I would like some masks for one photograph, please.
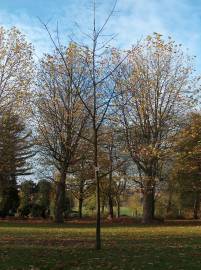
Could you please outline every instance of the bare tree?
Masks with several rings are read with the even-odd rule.
[[[94,177],[96,184],[96,249],[101,249],[101,244],[100,223],[101,219],[100,208],[100,185],[98,153],[98,145],[100,137],[100,129],[110,111],[110,106],[115,94],[116,83],[111,78],[121,65],[128,55],[122,53],[122,57],[115,61],[114,60],[116,56],[116,51],[110,47],[110,41],[114,39],[114,35],[105,35],[105,29],[115,11],[117,1],[115,0],[111,10],[103,23],[98,26],[97,19],[97,7],[96,0],[93,0],[93,28],[91,33],[83,33],[87,39],[86,45],[79,45],[82,49],[84,53],[83,61],[87,75],[87,80],[85,84],[84,92],[74,80],[73,84],[76,88],[81,101],[88,113],[91,121],[92,135],[90,139],[92,143],[94,155],[93,161],[94,169]],[[59,53],[64,63],[67,75],[69,72],[69,68],[66,62],[63,52],[62,52],[57,30],[57,41],[53,38],[46,24],[43,24],[49,35],[56,49]]]
[[[126,59],[127,55],[123,55],[118,61],[114,61],[116,57],[116,50],[108,48],[109,41],[103,41],[103,35],[107,24],[110,19],[115,11],[117,1],[115,1],[110,13],[106,19],[101,26],[97,27],[96,16],[96,1],[94,0],[93,5],[93,31],[88,36],[92,44],[91,48],[87,47],[90,56],[91,57],[87,58],[86,66],[90,75],[89,85],[90,93],[90,98],[84,99],[81,92],[80,94],[80,98],[89,113],[92,125],[93,135],[92,141],[93,145],[94,153],[94,164],[96,188],[96,249],[101,249],[101,243],[100,222],[101,218],[100,207],[100,186],[99,163],[99,158],[98,147],[101,135],[101,128],[106,120],[111,111],[110,112],[110,107],[115,94],[116,84],[111,78],[121,65],[125,59]],[[88,59],[91,59],[90,63]]]

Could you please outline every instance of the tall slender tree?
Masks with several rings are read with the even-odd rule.
[[[96,0],[93,0],[93,14],[92,31],[84,34],[87,39],[86,44],[81,44],[80,47],[84,53],[83,62],[85,72],[87,79],[85,82],[85,88],[80,88],[76,81],[72,80],[74,88],[75,86],[81,101],[88,113],[91,124],[92,136],[90,140],[92,144],[94,156],[93,160],[94,172],[94,177],[96,184],[96,248],[97,250],[101,249],[101,242],[100,223],[101,219],[100,206],[100,188],[99,165],[99,157],[98,148],[100,136],[100,128],[107,118],[108,114],[110,111],[110,106],[114,97],[116,84],[111,78],[126,58],[128,54],[122,54],[115,62],[114,60],[116,56],[116,50],[111,48],[110,41],[115,37],[111,34],[108,40],[104,40],[106,27],[111,18],[114,14],[117,1],[115,0],[111,10],[103,23],[99,24],[97,22],[97,5]],[[50,32],[47,25],[43,24],[49,35],[57,51],[60,55],[66,68],[66,74],[69,74],[69,67],[67,63],[61,47],[58,35],[56,42]]]

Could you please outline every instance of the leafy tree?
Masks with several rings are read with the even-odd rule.
[[[174,175],[178,181],[179,186],[181,194],[183,197],[183,201],[187,201],[187,197],[190,198],[190,202],[193,202],[194,216],[195,220],[198,218],[198,214],[200,207],[201,183],[200,172],[201,174],[201,162],[200,164],[201,158],[201,113],[192,113],[188,116],[185,127],[181,131],[178,136],[177,140],[176,149],[177,153],[174,171]]]
[[[26,217],[31,214],[32,208],[34,204],[35,200],[36,193],[37,189],[36,188],[36,184],[31,180],[27,180],[23,182],[22,182],[20,186],[20,205],[18,210],[19,214],[23,217],[26,216]]]
[[[70,44],[68,48],[62,48],[62,55],[57,51],[52,55],[46,55],[41,62],[38,77],[39,92],[36,102],[36,112],[35,114],[37,122],[37,141],[41,154],[48,163],[58,172],[56,181],[55,212],[55,221],[59,223],[63,222],[64,207],[66,183],[66,177],[71,167],[77,162],[79,145],[87,117],[86,111],[82,103],[79,98],[77,87],[82,88],[85,78],[82,80],[83,70],[80,63],[81,55],[79,48],[74,44]],[[65,71],[67,67],[68,72]]]
[[[50,181],[44,180],[40,180],[37,184],[37,192],[36,197],[35,204],[39,206],[41,212],[40,215],[41,216],[44,218],[48,217],[50,213],[50,202],[51,198],[50,196],[52,189],[52,184]]]
[[[32,148],[31,137],[31,133],[27,130],[25,125],[18,115],[13,113],[10,111],[5,111],[0,118],[0,184],[1,204],[1,208],[5,215],[9,214],[11,212],[14,214],[16,211],[19,203],[17,183],[17,178],[31,173],[31,168],[28,161],[33,155]]]
[[[10,213],[14,214],[18,206],[19,202],[17,186],[17,177],[23,175],[28,172],[27,160],[30,156],[29,149],[29,140],[30,134],[27,132],[21,116],[27,114],[28,107],[25,108],[30,97],[30,88],[32,81],[34,71],[33,66],[33,61],[32,57],[33,49],[31,44],[27,42],[25,38],[16,27],[7,30],[0,26],[0,106],[0,205],[3,215],[6,215]],[[20,117],[16,114],[20,112]]]
[[[180,47],[175,44],[171,39],[165,42],[161,37],[161,35],[156,33],[153,37],[149,36],[145,41],[136,48],[131,51],[127,60],[122,67],[116,79],[118,86],[117,105],[119,108],[119,117],[124,128],[125,132],[125,138],[128,151],[138,171],[140,179],[140,184],[143,188],[143,222],[148,223],[152,221],[154,217],[155,192],[158,184],[162,179],[161,174],[175,137],[180,127],[179,123],[180,119],[189,109],[191,104],[186,94],[194,91],[192,80],[192,62],[190,58],[184,54]]]
[[[8,107],[12,107],[14,111],[15,110],[21,111],[21,113],[25,113],[25,105],[30,96],[29,92],[34,72],[32,55],[33,49],[31,44],[27,42],[25,38],[16,27],[7,30],[0,26],[0,91],[0,117],[3,111],[8,109]]]
[[[6,189],[4,185],[3,189],[1,186],[0,195],[0,215],[1,217],[5,217],[9,215],[14,215],[17,211],[19,204],[19,197],[18,190],[17,188],[12,186],[8,186]]]
[[[62,206],[62,214],[63,218],[67,218],[72,209],[74,205],[72,204],[71,195],[69,191],[65,188],[65,189],[61,191],[65,193],[62,194],[62,202],[61,200]],[[59,177],[55,177],[55,181],[52,184],[52,186],[50,196],[50,217],[54,219],[55,221],[55,216],[57,209],[57,199],[56,201],[57,193],[57,181],[60,181]]]

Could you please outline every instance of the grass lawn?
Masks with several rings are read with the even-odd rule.
[[[154,269],[159,270],[174,269],[184,269],[188,270],[201,269],[201,226],[186,226],[182,225],[172,226],[164,226],[118,225],[105,225],[102,230],[103,246],[101,251],[94,250],[95,229],[93,224],[82,224],[67,224],[60,226],[52,224],[31,224],[11,222],[0,222],[0,270],[17,269],[21,270],[26,269],[34,270],[39,269],[50,269],[54,270],[61,269],[76,269],[91,270],[89,269],[118,270],[123,269],[127,270]]]

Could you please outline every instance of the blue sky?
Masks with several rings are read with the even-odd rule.
[[[201,0],[119,0],[117,6],[117,12],[108,26],[108,33],[117,33],[118,35],[116,42],[117,46],[127,48],[143,37],[154,32],[158,32],[164,35],[164,37],[171,36],[178,43],[182,43],[184,48],[188,48],[191,55],[197,55],[196,65],[198,70],[201,71]],[[0,25],[7,27],[15,25],[21,30],[34,45],[36,49],[36,53],[40,56],[43,52],[47,52],[50,48],[50,42],[37,17],[39,17],[46,23],[50,18],[50,28],[54,31],[57,21],[59,22],[61,36],[63,41],[67,43],[70,37],[75,31],[75,21],[79,24],[84,32],[90,30],[91,21],[90,0],[0,0]],[[103,20],[114,0],[98,0],[98,20]]]

